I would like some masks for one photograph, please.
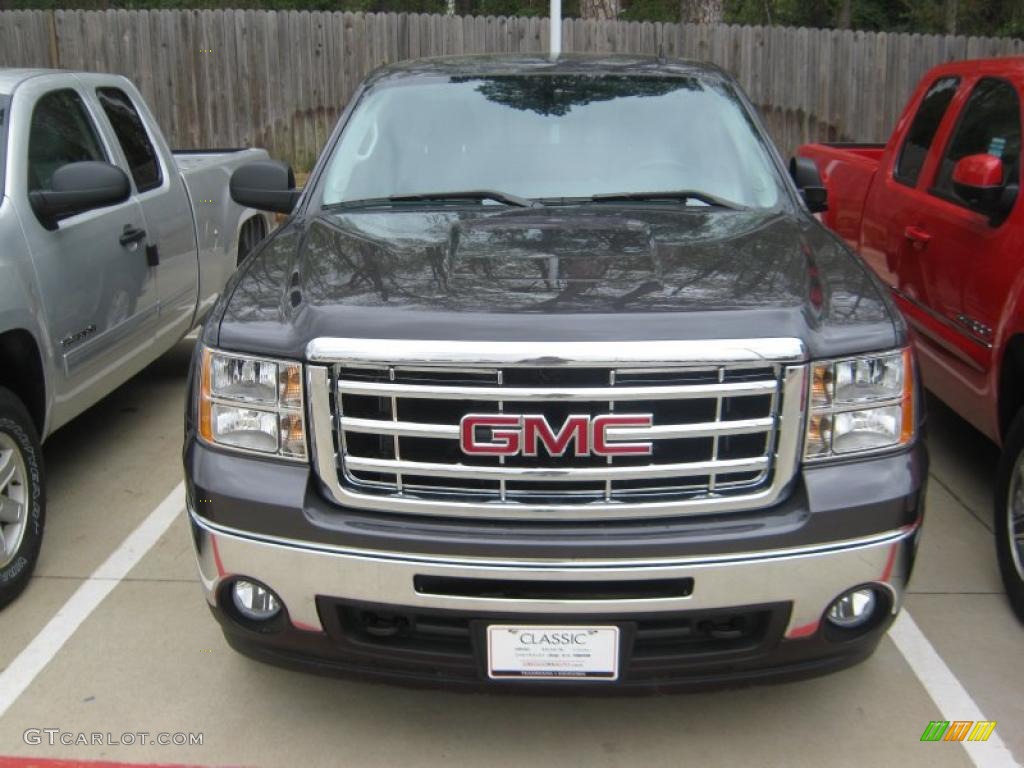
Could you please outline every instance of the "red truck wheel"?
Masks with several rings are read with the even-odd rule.
[[[1024,623],[1024,410],[1014,418],[998,469],[995,500],[995,527],[999,565],[1009,600],[1019,619]]]

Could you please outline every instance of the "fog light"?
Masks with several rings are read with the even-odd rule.
[[[858,588],[844,593],[832,603],[827,612],[826,616],[829,622],[838,627],[846,629],[856,628],[865,624],[873,615],[877,604],[877,600],[874,590],[869,588]]]
[[[277,615],[281,609],[281,601],[274,592],[262,584],[246,580],[238,580],[233,585],[231,591],[233,603],[236,608],[245,618],[255,621],[266,621]]]

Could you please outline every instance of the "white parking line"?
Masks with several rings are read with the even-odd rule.
[[[120,545],[82,584],[35,637],[0,675],[0,718],[10,707],[29,686],[84,621],[156,543],[184,508],[186,500],[183,481],[157,506]]]
[[[956,720],[987,721],[988,719],[942,659],[905,608],[891,627],[889,635],[938,708],[943,719],[951,722]],[[993,732],[987,742],[961,742],[973,764],[979,768],[998,768],[1019,766],[997,732]],[[921,728],[923,733],[926,723],[922,723]]]
[[[91,574],[28,645],[0,675],[0,718],[6,712],[54,657],[77,629],[161,538],[186,505],[183,481],[153,510],[105,561]],[[988,720],[973,699],[942,659],[905,608],[890,629],[889,635],[945,719],[983,721]],[[996,731],[986,742],[961,742],[974,765],[980,768],[1020,767]]]

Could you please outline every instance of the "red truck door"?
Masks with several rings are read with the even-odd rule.
[[[879,170],[873,187],[869,192],[862,219],[861,254],[878,275],[891,286],[904,312],[915,326],[931,323],[930,312],[947,309],[959,303],[959,287],[949,278],[951,265],[931,247],[932,234],[927,230],[925,213],[933,201],[927,190],[928,167],[934,163],[932,148],[937,136],[946,129],[951,105],[961,84],[960,77],[946,75],[933,80],[919,100],[914,117],[893,159]]]
[[[993,335],[1016,269],[1007,269],[1006,259],[1013,255],[1010,240],[1018,239],[1017,228],[1009,225],[1012,215],[994,218],[974,208],[957,194],[953,181],[954,170],[958,160],[973,155],[992,155],[1003,161],[1004,183],[1020,183],[1021,107],[1016,86],[1002,78],[984,77],[975,83],[936,165],[929,191],[932,200],[923,215],[924,226],[931,238],[927,248],[927,258],[934,254],[952,270],[944,279],[954,282],[958,301],[953,305],[941,307],[944,319],[952,323],[958,331],[953,340],[961,354],[984,372],[990,367]]]
[[[1019,274],[1021,229],[1013,212],[995,218],[973,207],[957,193],[953,179],[957,161],[972,155],[991,155],[1002,160],[1004,183],[1020,184],[1021,108],[1017,87],[1002,77],[981,77],[972,86],[945,147],[936,148],[939,157],[933,167],[928,192],[931,200],[922,214],[922,223],[930,239],[921,258],[935,259],[945,273],[940,278],[949,285],[949,301],[933,305],[946,326],[930,338],[940,344],[935,349],[950,353],[946,359],[937,355],[932,362],[943,370],[932,375],[929,383],[943,399],[955,404],[960,413],[992,437],[999,436],[992,351],[999,320]],[[925,366],[926,382],[930,373]]]

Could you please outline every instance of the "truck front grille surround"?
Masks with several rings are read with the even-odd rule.
[[[317,339],[307,347],[307,384],[315,470],[337,504],[376,511],[485,519],[584,520],[651,518],[753,509],[771,505],[781,496],[797,469],[803,431],[807,368],[805,348],[798,339],[623,342],[426,342],[401,340]],[[590,418],[607,414],[650,417],[651,424],[613,429],[616,439],[650,443],[650,455],[577,455],[575,450],[552,454],[541,442],[533,455],[466,455],[460,444],[460,420],[468,414],[539,415],[557,432],[571,416]]]

